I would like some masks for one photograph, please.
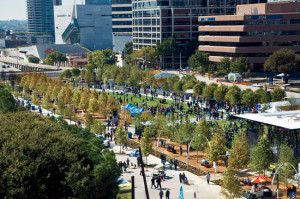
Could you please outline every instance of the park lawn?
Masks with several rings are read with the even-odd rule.
[[[148,101],[147,99],[146,101],[146,96],[142,95],[140,100],[138,95],[134,96],[134,94],[129,94],[127,95],[126,96],[126,105],[127,103],[127,97],[128,99],[128,103],[129,103],[133,104],[138,103],[138,105],[140,105],[142,104],[142,100],[144,100],[144,103],[146,103],[148,107],[153,106],[159,105],[163,105],[163,106],[167,107],[167,106],[172,104],[172,100],[166,100],[166,102],[162,104],[159,102],[161,98],[154,97],[154,99],[152,100],[148,100],[152,97],[151,96],[147,96]],[[115,91],[114,95],[111,91],[109,94],[110,97],[112,94],[115,97],[121,98],[124,102],[124,95],[117,95]],[[186,112],[187,110],[187,105],[186,103],[182,103],[183,105],[183,112]],[[190,119],[191,118],[195,118],[196,116],[196,114],[189,114]],[[179,113],[179,110],[175,110],[176,113]],[[131,102],[131,98],[132,96],[132,100]]]

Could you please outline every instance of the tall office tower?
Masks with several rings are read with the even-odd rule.
[[[197,39],[199,34],[198,29],[198,16],[217,15],[229,15],[234,14],[236,5],[241,4],[263,3],[267,0],[226,0],[228,1],[218,0],[205,1],[195,0],[186,1],[182,0],[146,0],[141,2],[140,0],[133,0],[132,4],[133,14],[133,46],[134,50],[138,50],[146,46],[150,46],[155,47],[157,42],[161,42],[174,34],[179,47],[178,52],[174,57],[167,57],[164,64],[160,66],[163,68],[179,68],[180,59],[179,53],[181,52],[183,60],[182,61],[183,65],[187,66],[186,62],[188,57],[189,56],[184,54],[186,53],[185,46],[194,39]]]
[[[86,47],[93,50],[97,50],[112,47],[112,8],[111,4],[107,4],[104,1],[104,4],[98,5],[77,5],[71,6],[67,5],[54,7],[55,23],[55,32],[56,44],[72,44],[76,43]]]
[[[111,4],[111,0],[85,0],[85,5],[100,5]]]
[[[50,35],[54,37],[55,33],[54,28],[54,10],[53,6],[56,5],[61,5],[61,0],[27,0],[27,11],[28,27],[28,31],[29,33]]]
[[[123,50],[125,46],[125,44],[132,41],[132,1],[130,0],[112,0],[112,14],[113,42],[114,46],[113,49],[115,52],[119,52]]]

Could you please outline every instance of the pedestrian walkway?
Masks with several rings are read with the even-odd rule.
[[[180,190],[181,185],[183,188],[184,197],[188,199],[194,199],[194,193],[196,193],[196,199],[220,199],[225,198],[219,194],[221,187],[212,183],[207,184],[206,180],[206,176],[197,176],[191,173],[180,168],[177,171],[167,168],[165,172],[167,177],[161,182],[162,190],[165,196],[166,190],[170,190],[170,199],[179,198]],[[144,188],[143,179],[140,173],[140,168],[134,168],[134,164],[137,164],[137,157],[130,157],[127,155],[116,155],[118,161],[126,162],[128,157],[130,161],[129,167],[126,172],[123,172],[121,177],[126,180],[131,181],[131,176],[135,176],[136,198],[139,199],[146,199]],[[152,199],[159,199],[159,189],[151,188],[151,174],[154,168],[145,168],[146,179],[150,197]],[[147,159],[148,164],[161,164],[160,159],[150,154]],[[184,172],[189,182],[189,185],[180,183],[179,178],[179,173],[183,173]],[[114,146],[112,150],[117,151],[119,150],[119,146]],[[128,148],[124,153],[128,154],[133,150]],[[215,177],[212,175],[211,180]],[[132,162],[133,166],[130,166]],[[144,161],[145,163],[145,156]]]

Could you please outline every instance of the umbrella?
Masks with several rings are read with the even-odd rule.
[[[267,181],[267,177],[263,176],[259,176],[250,181],[253,183],[257,183],[258,185],[258,183],[262,183]]]
[[[204,159],[200,162],[203,164],[208,164],[207,160]]]

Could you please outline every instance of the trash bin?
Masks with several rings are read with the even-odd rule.
[[[130,131],[128,134],[128,138],[131,139],[132,137],[132,133]]]

